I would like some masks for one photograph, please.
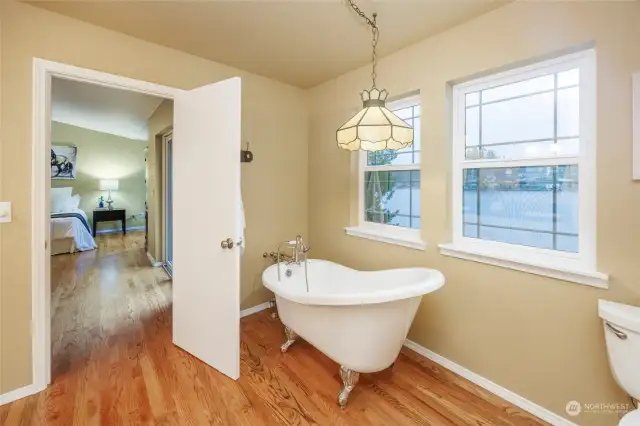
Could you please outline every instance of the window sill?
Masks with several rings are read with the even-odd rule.
[[[604,289],[608,289],[609,276],[594,270],[568,268],[558,264],[537,263],[514,256],[491,252],[483,250],[450,244],[440,244],[439,246],[441,255],[449,256],[472,261],[529,273],[586,285]]]
[[[420,250],[425,250],[427,245],[421,238],[419,230],[402,228],[394,229],[393,230],[385,228],[379,229],[375,227],[358,226],[356,227],[346,227],[345,232],[349,235],[381,242],[410,248]]]

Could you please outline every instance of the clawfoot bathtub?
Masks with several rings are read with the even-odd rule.
[[[414,268],[366,272],[358,271],[332,262],[321,260],[309,260],[307,266],[308,292],[305,277],[305,265],[280,263],[280,281],[277,264],[266,269],[262,277],[264,285],[275,293],[279,316],[285,327],[286,342],[280,347],[285,353],[299,336],[339,364],[343,386],[337,402],[344,407],[351,392],[357,383],[360,373],[371,373],[386,369],[395,361],[402,347],[423,295],[436,290],[444,285],[444,277],[439,271],[423,268]]]

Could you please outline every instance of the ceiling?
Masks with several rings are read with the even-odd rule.
[[[58,122],[127,138],[148,141],[148,127],[147,120],[164,99],[138,93],[69,80],[54,78],[52,82],[52,108],[51,112],[52,120]]]
[[[34,5],[142,39],[189,53],[303,88],[312,87],[367,63],[371,55],[371,33],[355,13],[348,8],[345,0],[230,0],[118,1],[92,0],[54,1],[28,2]],[[380,30],[379,54],[383,56],[505,4],[508,0],[361,0],[357,3],[367,15],[377,10]]]

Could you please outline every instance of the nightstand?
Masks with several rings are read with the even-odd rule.
[[[94,209],[93,212],[93,236],[96,236],[97,222],[117,221],[121,221],[122,227],[122,232],[126,235],[126,209],[115,209],[111,210],[105,209]]]

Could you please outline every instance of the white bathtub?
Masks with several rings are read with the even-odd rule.
[[[308,293],[305,281],[304,261],[300,266],[280,264],[281,278],[278,282],[278,265],[273,265],[265,270],[262,277],[264,285],[275,293],[279,316],[286,329],[286,341],[281,350],[286,351],[298,335],[339,364],[344,384],[338,402],[344,406],[350,392],[357,382],[359,373],[368,373],[380,371],[392,365],[400,352],[423,295],[434,291],[443,286],[445,279],[439,271],[423,268],[414,268],[366,272],[354,270],[332,262],[321,260],[308,260]],[[289,268],[292,273],[289,278],[285,272]]]

